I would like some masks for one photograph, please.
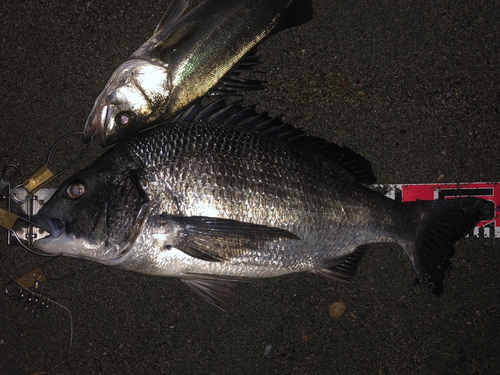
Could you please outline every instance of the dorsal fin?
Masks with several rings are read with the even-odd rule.
[[[172,24],[178,20],[182,15],[189,5],[189,1],[185,0],[173,0],[169,5],[162,17],[158,23],[154,32],[153,36],[161,32],[168,26]]]
[[[270,136],[319,154],[326,158],[335,162],[351,173],[361,182],[367,184],[373,184],[376,180],[372,170],[370,162],[350,149],[315,137],[309,136],[303,131],[283,122],[278,118],[271,118],[265,113],[256,113],[253,107],[242,108],[238,103],[226,104],[223,98],[204,106],[199,99],[187,109],[176,117],[172,122],[196,122],[200,121],[225,124],[235,126]]]
[[[286,29],[301,25],[311,20],[313,15],[312,0],[297,0],[294,5],[279,16],[278,24],[268,35],[242,57],[236,65],[210,89],[209,94],[214,95],[233,95],[238,96],[240,91],[251,91],[264,89],[266,82],[258,80],[247,79],[241,78],[241,74],[245,72],[253,73],[261,63],[256,53],[260,45],[269,37]]]

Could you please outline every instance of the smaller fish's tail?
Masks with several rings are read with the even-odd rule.
[[[421,213],[421,220],[416,235],[416,241],[401,244],[412,262],[422,287],[431,289],[434,294],[441,294],[443,290],[443,282],[450,265],[450,258],[454,255],[454,243],[470,232],[491,210],[489,202],[478,198],[469,197],[445,200],[407,202],[402,204],[417,208]]]

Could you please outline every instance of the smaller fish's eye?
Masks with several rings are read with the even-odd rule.
[[[73,183],[69,185],[68,184],[67,193],[70,199],[76,199],[80,197],[84,194],[86,190],[85,186],[81,183]]]
[[[133,122],[133,117],[130,113],[126,112],[121,112],[117,114],[115,120],[119,127],[123,129],[127,128],[131,126]]]

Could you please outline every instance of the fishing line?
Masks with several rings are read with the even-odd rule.
[[[56,140],[49,150],[45,164],[22,183],[14,187],[8,194],[11,197],[16,201],[23,204],[29,201],[35,193],[48,183],[64,173],[78,162],[88,151],[92,145],[93,138],[81,153],[68,165],[57,173],[53,174],[47,166],[50,164],[53,152],[59,143],[68,138],[75,135],[83,135],[83,132],[73,132],[63,136]],[[0,226],[5,228],[17,239],[21,246],[33,254],[46,257],[52,257],[58,255],[45,254],[39,253],[29,248],[21,241],[16,232],[12,230],[17,218],[26,222],[32,227],[44,229],[29,219],[20,215],[15,215],[14,213],[0,209]],[[0,182],[3,189],[9,185],[6,177],[13,176],[19,170],[14,164],[9,164],[3,167]],[[19,188],[24,188],[26,193],[23,199],[16,193]],[[30,217],[33,214],[28,212]]]
[[[51,254],[39,253],[31,249],[24,244],[18,236],[16,232],[14,230],[10,230],[11,233],[17,240],[22,247],[31,253],[38,256],[47,257],[56,257],[61,256],[58,254]],[[37,227],[39,226],[33,223],[33,225],[37,226]]]
[[[14,187],[11,194],[15,200],[22,203],[28,201],[34,193],[53,180],[65,172],[78,162],[88,151],[92,145],[93,141],[92,137],[89,143],[83,151],[68,165],[56,174],[51,172],[48,167],[54,149],[60,142],[71,136],[78,135],[78,134],[83,135],[83,132],[73,132],[60,137],[50,148],[47,158],[46,163],[21,184]],[[17,189],[21,188],[22,186],[27,192],[27,196],[23,199],[19,198],[16,194]]]
[[[59,176],[65,172],[74,165],[87,153],[91,146],[93,142],[93,138],[91,138],[89,143],[85,149],[77,158],[66,167],[56,174],[55,177]],[[73,132],[59,138],[53,145],[49,151],[46,163],[44,164],[48,165],[50,161],[51,156],[54,149],[60,142],[67,138],[71,136],[80,134],[82,135],[85,133],[81,132]]]
[[[36,278],[34,285],[37,290],[37,286],[36,282],[40,283],[44,281],[60,281],[78,275],[74,272],[68,275],[60,277],[50,277],[45,276]],[[15,283],[11,280],[4,284],[4,290],[6,294],[10,297],[15,298],[20,296],[16,294],[11,290],[9,289],[10,285]],[[57,258],[63,255],[58,255],[60,256],[53,257],[45,261],[39,265],[34,271],[42,268],[50,262],[54,261]],[[32,270],[30,273],[34,278],[35,276]],[[22,285],[26,288],[30,288],[25,285]]]
[[[65,172],[78,162],[88,151],[92,144],[92,138],[84,150],[79,154],[77,158],[55,175],[48,169],[54,149],[63,140],[71,136],[79,134],[83,134],[83,132],[75,132],[66,135],[60,138],[54,143],[49,151],[45,164],[26,180],[21,184],[17,185],[9,194],[15,200],[21,203],[27,202],[35,192],[51,181]],[[0,264],[4,273],[11,281],[6,283],[5,289],[6,293],[9,297],[13,297],[7,290],[8,283],[14,283],[29,296],[28,303],[31,303],[31,297],[37,298],[35,304],[42,300],[47,302],[44,307],[48,307],[51,304],[58,306],[66,311],[69,317],[70,334],[69,341],[65,355],[57,364],[44,371],[37,372],[31,375],[40,375],[45,374],[59,367],[67,361],[71,352],[73,337],[73,319],[71,311],[65,306],[52,299],[43,296],[37,291],[40,279],[36,277],[34,285],[36,290],[31,290],[16,280],[6,269],[0,251]],[[23,243],[16,232],[8,225],[9,231],[17,240],[22,247],[31,253],[40,256],[52,258],[42,264],[43,266],[60,255],[38,253],[31,249]],[[16,190],[22,186],[27,192],[25,199],[19,198],[16,194]],[[19,218],[34,227],[41,227],[28,219],[21,216],[15,215],[15,219]],[[5,177],[5,167],[2,173],[2,184],[6,184]],[[14,166],[16,173],[18,168]]]
[[[2,257],[0,251],[0,264],[5,275],[9,278],[22,289],[41,299],[45,300],[63,309],[67,312],[69,316],[70,330],[70,337],[66,353],[63,359],[58,363],[52,367],[46,370],[39,372],[33,373],[30,375],[41,375],[49,372],[57,368],[67,361],[69,357],[71,350],[73,338],[73,319],[71,311],[65,306],[49,298],[43,296],[39,293],[31,290],[25,287],[18,282],[6,269],[4,265]],[[47,262],[42,263],[46,264]]]

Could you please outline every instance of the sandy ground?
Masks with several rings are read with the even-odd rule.
[[[354,285],[336,285],[313,275],[297,274],[239,286],[236,310],[229,314],[218,311],[189,292],[179,280],[146,276],[109,268],[92,262],[61,257],[41,267],[49,279],[74,276],[41,284],[42,294],[67,307],[72,313],[74,334],[70,357],[54,374],[443,374],[495,374],[500,370],[500,288],[500,240],[476,239],[460,241],[443,297],[437,298],[413,286],[415,276],[408,259],[398,246],[377,246],[364,258]],[[267,91],[245,95],[245,104],[258,103],[257,111],[268,111],[313,134],[352,148],[370,160],[380,183],[404,183],[500,181],[500,105],[500,3],[496,1],[349,1],[315,0],[315,18],[306,25],[278,34],[264,43],[261,50],[263,77],[269,83]],[[68,132],[81,130],[94,101],[113,70],[149,37],[167,5],[167,1],[19,1],[1,4],[1,117],[0,167],[10,162],[20,166],[16,184],[43,163],[51,143]],[[64,358],[70,333],[68,313],[54,304],[38,319],[2,292],[0,296],[0,373],[12,375],[46,370]],[[5,231],[0,231],[0,254],[8,273],[20,277],[45,261],[16,246],[6,246]],[[65,164],[77,155],[78,139],[61,146],[55,156],[54,169]],[[347,304],[347,312],[339,319],[330,318],[327,305],[340,300]],[[96,145],[81,166],[93,160],[102,150]],[[2,271],[0,285],[9,280]]]

